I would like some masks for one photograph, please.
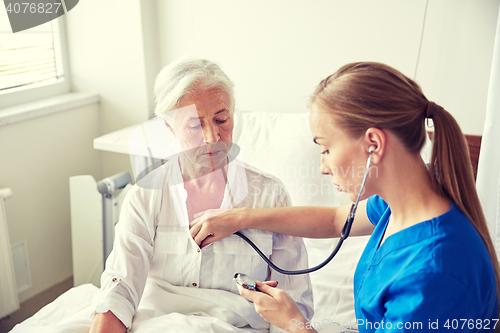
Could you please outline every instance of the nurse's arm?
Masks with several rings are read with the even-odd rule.
[[[350,211],[351,205],[335,207],[307,206],[268,208],[262,209],[238,208],[224,211],[216,210],[210,210],[199,214],[190,230],[191,234],[197,243],[204,246],[228,236],[239,230],[247,228],[272,231],[289,235],[311,238],[330,238],[339,237],[346,218]],[[355,219],[353,223],[350,235],[357,236],[370,235],[374,228],[367,216],[366,209],[366,200],[359,202]]]

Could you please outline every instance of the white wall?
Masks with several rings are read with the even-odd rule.
[[[0,145],[0,187],[11,187],[15,195],[6,202],[10,236],[12,245],[26,238],[28,244],[29,258],[33,287],[20,294],[20,301],[25,300],[71,276],[72,270],[69,193],[69,176],[91,173],[97,180],[125,170],[131,171],[129,159],[126,155],[100,152],[93,149],[93,139],[106,133],[147,120],[150,108],[145,75],[146,69],[140,1],[127,1],[126,5],[119,0],[96,1],[79,1],[77,6],[66,15],[71,91],[93,92],[100,95],[100,105],[88,106],[0,128],[0,142],[5,143]]]
[[[100,130],[96,137],[147,120],[150,109],[150,100],[146,78],[146,69],[140,1],[131,1],[109,0],[103,1],[93,0],[79,1],[77,6],[66,15],[72,91],[95,93],[100,94]],[[109,176],[125,170],[131,171],[129,157],[124,155],[102,152],[103,166],[103,176]]]
[[[446,107],[457,118],[465,133],[481,134],[484,120],[486,95],[499,0],[428,0],[402,1],[398,0],[312,1],[291,0],[267,1],[219,0],[215,1],[193,0],[157,0],[158,8],[162,67],[180,56],[190,54],[218,61],[235,83],[237,105],[240,109],[273,112],[298,112],[306,110],[307,98],[313,91],[318,82],[345,63],[364,60],[385,62],[418,81],[430,98]],[[422,41],[422,48],[419,59],[419,48]]]
[[[99,119],[99,104],[93,104],[71,110],[53,114],[6,126],[0,127],[0,187],[10,187],[15,194],[5,202],[8,225],[11,244],[27,239],[28,255],[33,286],[19,295],[21,302],[66,279],[72,275],[69,188],[69,177],[81,174],[90,174],[99,179],[101,175],[101,161],[99,155],[92,147],[92,139],[98,135]]]
[[[97,92],[101,97],[100,135],[147,120],[154,107],[152,93],[155,77],[161,68],[182,55],[194,55],[218,61],[236,84],[236,100],[238,109],[271,112],[306,112],[307,99],[319,81],[347,62],[368,60],[385,62],[419,81],[429,98],[447,108],[457,119],[465,133],[481,135],[484,121],[487,88],[499,0],[353,0],[317,0],[313,2],[300,0],[255,0],[250,3],[243,0],[130,0],[125,3],[119,0],[87,0],[67,14],[72,91]],[[121,154],[102,153],[103,175],[107,176],[130,169],[129,157]]]
[[[439,103],[455,116],[465,134],[482,135],[486,111],[486,102],[498,13],[499,0],[432,0],[429,1],[420,59],[416,79],[421,85],[428,98]]]
[[[100,105],[87,106],[7,126],[0,128],[0,187],[10,187],[15,195],[6,202],[9,232],[12,245],[26,238],[33,286],[19,295],[21,302],[72,276],[69,188],[69,177],[88,173],[97,180],[124,170],[131,171],[129,159],[126,155],[100,152],[93,149],[93,139],[106,133],[147,120],[152,106],[152,81],[156,75],[153,65],[155,56],[154,43],[149,36],[143,40],[141,6],[145,14],[154,12],[154,6],[130,0],[125,7],[122,1],[112,0],[106,1],[82,1],[66,15],[71,86],[72,91],[93,92],[100,95]],[[146,62],[149,72],[155,72],[146,77]],[[149,31],[153,28],[150,21]]]
[[[340,1],[322,0],[313,2],[297,0],[264,1],[260,0],[250,2],[239,0],[204,1],[200,0],[178,1],[159,1],[161,53],[162,66],[167,64],[184,54],[190,54],[215,60],[220,63],[236,85],[236,102],[240,109],[274,112],[300,112],[306,110],[307,99],[319,81],[347,62],[366,60],[385,61],[409,75],[413,75],[417,57],[425,4],[424,0],[410,2],[395,0],[371,1]],[[401,26],[406,28],[394,29]]]

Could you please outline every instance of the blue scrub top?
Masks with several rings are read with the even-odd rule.
[[[490,256],[483,241],[469,219],[452,203],[451,209],[441,216],[419,223],[387,237],[383,244],[379,247],[391,213],[388,205],[378,196],[373,196],[367,200],[367,213],[370,220],[376,227],[359,261],[354,278],[355,309],[359,331],[364,332],[396,331],[443,331],[468,332],[483,331],[492,332],[498,316],[498,306],[495,273]]]

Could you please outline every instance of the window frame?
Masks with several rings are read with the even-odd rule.
[[[69,93],[71,89],[70,81],[69,62],[66,25],[65,16],[67,15],[62,15],[57,18],[57,22],[59,25],[60,36],[61,40],[60,42],[64,74],[64,78],[62,82],[53,83],[34,87],[15,90],[11,92],[7,92],[0,94],[0,110],[9,107],[37,101]]]

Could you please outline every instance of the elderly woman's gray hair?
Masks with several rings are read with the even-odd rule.
[[[234,97],[233,90],[234,84],[216,63],[205,59],[189,58],[183,58],[174,62],[163,68],[157,76],[154,88],[155,105],[155,115],[172,120],[169,112],[178,108],[182,98],[191,94],[198,90],[207,90],[213,88],[219,88],[229,94],[231,100],[231,104],[234,110]]]

